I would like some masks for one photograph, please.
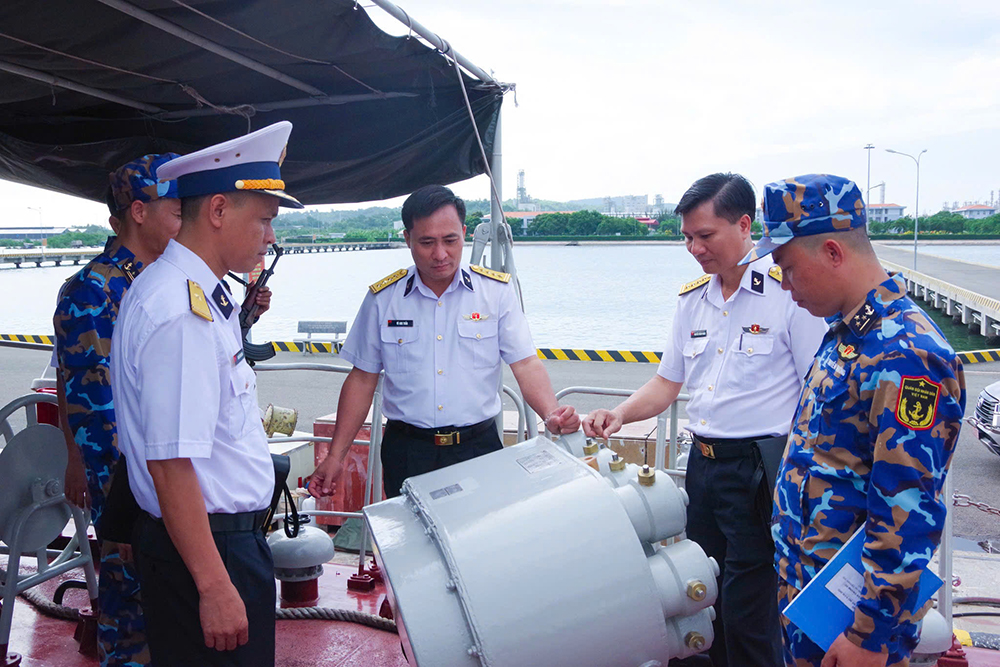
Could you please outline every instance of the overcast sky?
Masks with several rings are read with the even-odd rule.
[[[913,210],[916,175],[912,160],[884,152],[887,147],[915,155],[924,148],[920,172],[920,213],[937,212],[944,202],[1000,199],[1000,3],[995,0],[782,1],[580,0],[399,0],[399,4],[417,20],[452,43],[459,52],[501,80],[517,83],[517,108],[509,94],[503,110],[504,198],[515,195],[517,169],[525,169],[530,196],[558,200],[631,194],[676,201],[694,179],[717,170],[743,172],[760,191],[765,183],[801,173],[828,172],[848,176],[865,188],[868,155],[862,147],[871,142],[871,184],[886,182],[885,199]],[[0,225],[74,225],[106,221],[103,206],[0,181]],[[487,198],[488,188],[483,176],[454,187],[465,198]],[[379,25],[397,35],[407,30],[375,7],[367,9]]]

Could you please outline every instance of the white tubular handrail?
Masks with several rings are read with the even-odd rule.
[[[654,467],[674,477],[686,478],[686,471],[676,468],[676,445],[678,437],[679,403],[690,400],[690,395],[681,393],[675,400],[668,409],[657,415],[657,433],[654,460]],[[572,394],[578,394],[628,397],[634,394],[636,390],[580,386],[571,386],[556,392],[555,396],[557,400]],[[667,443],[666,426],[669,419],[670,442],[673,446],[667,449]]]
[[[505,385],[502,385],[502,392],[511,399],[517,410],[518,414],[517,441],[521,442],[521,436],[526,435],[525,439],[532,437],[526,430],[527,421],[526,420],[526,409],[524,401],[521,398],[513,389]],[[537,435],[537,424],[535,430]]]

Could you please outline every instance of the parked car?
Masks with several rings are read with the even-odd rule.
[[[1000,380],[988,386],[981,392],[977,401],[975,413],[968,421],[977,428],[977,432],[980,442],[994,453],[1000,456]]]

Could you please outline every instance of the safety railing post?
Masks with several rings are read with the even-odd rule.
[[[953,581],[953,555],[952,534],[954,517],[953,512],[953,480],[951,475],[945,475],[943,494],[946,507],[946,512],[940,549],[939,566],[939,575],[944,583],[942,587],[939,602],[939,610],[948,625],[949,633],[953,632],[953,591],[952,587]]]

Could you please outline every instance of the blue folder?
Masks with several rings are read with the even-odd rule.
[[[854,612],[863,590],[864,567],[862,561],[862,551],[864,543],[864,524],[803,589],[782,613],[822,649],[828,650],[837,637],[854,622]],[[925,569],[920,577],[917,594],[917,608],[923,605],[944,583],[931,569]]]

